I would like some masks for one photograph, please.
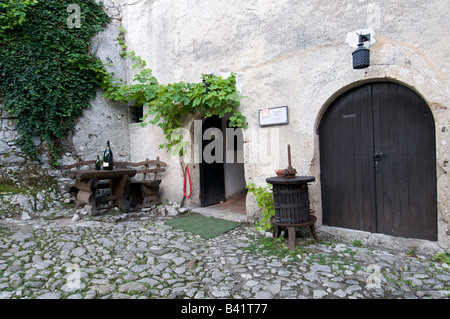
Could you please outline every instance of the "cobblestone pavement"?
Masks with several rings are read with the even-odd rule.
[[[450,295],[450,270],[448,264],[423,257],[412,257],[383,250],[329,242],[315,243],[306,241],[299,244],[296,253],[277,256],[269,253],[274,251],[270,245],[277,241],[266,239],[253,227],[246,224],[212,239],[206,240],[196,235],[172,228],[164,224],[164,218],[142,218],[135,220],[126,220],[116,223],[105,220],[89,220],[85,218],[75,221],[70,218],[24,220],[9,218],[0,219],[0,299],[109,299],[164,298],[213,299],[217,298],[252,299],[326,299],[419,298],[448,299]]]

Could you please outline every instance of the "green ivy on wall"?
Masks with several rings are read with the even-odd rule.
[[[6,31],[15,29],[14,28],[22,25],[26,20],[26,14],[30,7],[38,3],[38,0],[10,0],[6,1],[0,1],[0,37],[7,39]]]
[[[102,10],[102,5],[90,0],[0,0],[0,89],[1,107],[16,119],[16,129],[21,137],[16,141],[23,151],[35,160],[41,151],[33,143],[32,137],[39,136],[45,141],[51,160],[55,161],[63,150],[63,142],[74,125],[75,121],[89,105],[89,99],[94,97],[104,75],[104,66],[100,60],[89,53],[90,40],[96,34],[109,22],[109,18]]]

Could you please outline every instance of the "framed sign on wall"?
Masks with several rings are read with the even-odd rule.
[[[266,108],[260,109],[258,112],[259,120],[259,124],[262,128],[264,126],[281,125],[288,124],[288,106],[280,106],[282,107]]]

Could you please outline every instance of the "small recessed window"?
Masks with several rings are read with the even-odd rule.
[[[144,118],[143,111],[143,107],[141,106],[134,106],[132,107],[131,108],[131,117],[132,123],[138,123],[143,122],[143,116]]]

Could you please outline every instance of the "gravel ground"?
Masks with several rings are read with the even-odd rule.
[[[450,269],[447,263],[423,256],[410,256],[406,254],[327,241],[318,243],[305,239],[298,241],[296,253],[288,253],[283,240],[275,240],[261,235],[253,226],[246,224],[212,239],[206,240],[196,235],[169,227],[163,223],[168,218],[149,212],[136,215],[107,215],[94,218],[83,216],[78,219],[69,214],[62,214],[57,218],[27,218],[23,220],[11,217],[0,219],[0,299],[217,299],[221,298],[244,299],[312,299],[448,299],[450,295]]]

